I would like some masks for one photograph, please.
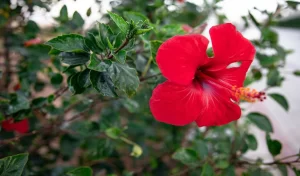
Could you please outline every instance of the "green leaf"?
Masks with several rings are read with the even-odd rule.
[[[57,37],[52,39],[45,43],[45,44],[50,46],[60,51],[69,52],[88,52],[88,50],[84,42],[84,37],[80,35],[74,34],[68,34],[66,35],[59,36]]]
[[[107,59],[102,61],[98,59],[96,55],[93,53],[90,58],[90,62],[88,66],[89,69],[100,72],[106,72],[109,67],[110,67],[112,63],[109,59],[108,61]]]
[[[90,55],[87,53],[73,53],[63,52],[59,54],[59,58],[61,59],[61,63],[62,62],[69,65],[82,65],[86,63],[90,58],[89,59]]]
[[[128,25],[126,21],[120,16],[114,13],[110,12],[108,12],[109,15],[118,27],[123,33],[126,33],[128,28]]]
[[[282,59],[276,55],[269,56],[264,54],[257,53],[256,56],[259,61],[259,62],[262,67],[269,67],[274,65],[279,61]]]
[[[92,169],[89,167],[80,167],[78,168],[77,168],[68,172],[67,175],[68,176],[92,176],[93,174]]]
[[[287,101],[285,97],[279,94],[275,93],[270,93],[272,94],[267,94],[271,97],[278,103],[287,111],[288,111],[289,107],[288,101]]]
[[[82,86],[81,87],[87,88],[88,87],[91,85],[90,78],[89,80],[90,75],[88,74],[90,74],[90,70],[89,69],[85,69],[85,70],[79,73],[78,80],[78,84]]]
[[[119,62],[122,64],[125,64],[126,58],[126,53],[128,53],[124,50],[120,50],[117,54],[114,54],[114,58]]]
[[[105,134],[109,137],[113,139],[119,139],[121,136],[123,132],[120,128],[112,127],[113,128],[109,128],[105,130]]]
[[[268,42],[273,45],[276,45],[278,42],[278,34],[274,31],[269,28],[263,28],[261,33],[262,35],[262,41],[264,42]]]
[[[212,169],[212,165],[211,167],[207,162],[203,167],[202,169],[201,176],[211,176],[215,175],[214,172],[213,167]]]
[[[136,93],[138,86],[139,88],[139,78],[135,69],[132,68],[127,65],[122,64],[115,62],[113,62],[111,66],[108,69],[109,76],[110,76],[114,84],[119,90],[124,91],[127,95],[131,96]]]
[[[282,143],[281,145],[280,141],[271,139],[270,135],[268,133],[266,136],[267,145],[270,152],[273,156],[275,156],[279,154],[280,154],[282,147]]]
[[[294,8],[292,9],[297,10],[297,7],[300,3],[300,2],[287,0],[286,3],[287,3],[289,7]]]
[[[254,16],[250,13],[250,10],[248,13],[250,18],[255,25],[255,26],[260,27],[260,23],[258,23]]]
[[[99,72],[91,70],[90,73],[90,80],[92,85],[98,92],[104,96],[115,97],[117,97],[117,93],[115,92],[115,88],[113,83],[111,79],[107,73],[105,72]]]
[[[264,115],[257,112],[252,112],[254,113],[249,113],[247,116],[249,120],[259,128],[264,131],[267,132],[273,132],[273,128],[271,123],[268,118]]]
[[[73,156],[74,153],[76,148],[79,147],[80,141],[77,139],[68,134],[63,135],[60,139],[59,146],[60,146],[60,150],[59,150],[61,154],[64,158],[69,159]]]
[[[131,11],[127,11],[123,13],[125,18],[128,20],[132,20],[136,23],[137,23],[141,21],[146,21],[149,19],[141,13]]]
[[[89,17],[90,16],[92,12],[91,7],[87,10],[86,15]]]
[[[84,20],[80,14],[76,11],[75,11],[72,18],[71,22],[74,26],[75,29],[80,28],[82,28],[84,24]]]
[[[292,73],[296,76],[300,76],[300,70],[297,70]]]
[[[163,42],[158,40],[154,40],[150,42],[151,50],[152,57],[155,59],[156,58],[156,54],[158,50],[158,49]]]
[[[11,99],[10,103],[7,110],[7,114],[10,115],[17,112],[21,110],[25,110],[30,108],[30,103],[28,99],[23,95],[21,94],[14,94],[12,98]]]
[[[105,48],[104,49],[108,48],[107,37],[109,37],[113,35],[113,33],[109,26],[105,24],[99,23],[98,27],[100,40],[102,42],[100,42],[102,46],[107,47]]]
[[[277,166],[280,171],[282,175],[283,176],[288,176],[288,173],[287,166],[283,164],[279,164],[281,165],[277,165]]]
[[[35,108],[39,108],[43,106],[48,102],[48,98],[42,97],[38,97],[40,98],[36,98],[32,100],[32,107]]]
[[[280,72],[276,69],[270,69],[267,75],[267,83],[268,85],[273,87],[274,86],[280,86],[282,81],[282,78],[280,76]]]
[[[3,176],[21,176],[25,166],[28,160],[28,155],[26,152],[25,154],[21,154],[10,156],[0,159],[0,175]]]
[[[65,4],[61,9],[60,11],[60,15],[58,19],[59,21],[64,22],[68,21],[69,20],[68,15],[68,10]]]
[[[96,37],[91,33],[88,33],[86,37],[85,38],[85,44],[89,49],[95,53],[99,54],[103,52],[104,49],[103,48],[101,45],[101,43],[97,41]]]
[[[84,92],[85,91],[85,87],[84,89],[83,85],[79,84],[78,79],[79,81],[79,78],[80,72],[77,73],[70,76],[69,77],[67,82],[68,84],[69,89],[72,93],[73,95],[78,94],[80,94]]]
[[[250,134],[246,135],[246,142],[248,146],[248,148],[252,150],[256,150],[258,145],[257,142],[257,141],[254,135]]]
[[[199,156],[202,160],[203,159],[208,156],[208,148],[206,144],[203,140],[196,140],[195,142],[195,146],[194,148],[197,152],[198,150]]]
[[[59,86],[63,81],[63,76],[61,74],[57,73],[55,74],[51,77],[51,81],[50,79],[52,85],[57,86]]]
[[[197,155],[196,151],[195,151],[191,149],[183,148],[181,148],[177,150],[172,156],[172,158],[181,162],[186,165],[190,166],[191,167],[195,167],[199,165],[200,163],[198,158]]]

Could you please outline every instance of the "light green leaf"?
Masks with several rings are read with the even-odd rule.
[[[257,112],[254,112],[247,115],[247,116],[249,120],[259,128],[262,130],[266,132],[273,132],[273,128],[271,123],[268,118],[264,115]]]
[[[68,172],[67,175],[68,176],[92,176],[93,174],[92,169],[89,167],[80,167],[78,168],[77,168]]]
[[[113,83],[111,79],[107,73],[105,72],[99,72],[91,70],[90,73],[90,80],[92,84],[92,85],[98,92],[104,96],[115,97],[117,97],[117,93],[115,92],[115,88]]]
[[[113,62],[111,66],[108,69],[109,76],[110,76],[114,84],[119,90],[124,91],[127,95],[131,96],[136,93],[138,86],[139,88],[139,78],[135,69],[132,68],[127,65],[122,64],[115,62]]]
[[[10,156],[0,159],[0,175],[3,176],[21,176],[25,166],[28,160],[28,155],[26,152],[25,154],[21,154]]]
[[[52,39],[45,43],[45,44],[50,46],[60,51],[69,52],[88,52],[88,50],[84,42],[84,37],[80,35],[74,34],[68,34],[66,35],[59,36],[57,37]]]
[[[126,33],[128,28],[128,25],[126,21],[120,16],[114,13],[110,12],[108,12],[109,15],[119,28],[123,33]]]
[[[122,131],[120,128],[113,127],[105,130],[105,134],[109,137],[113,139],[119,139],[121,136],[123,132]]]
[[[270,93],[272,94],[267,94],[271,97],[278,103],[287,111],[288,111],[289,107],[288,101],[287,101],[285,97],[279,94],[275,93]]]
[[[195,151],[191,149],[183,148],[181,148],[177,150],[172,156],[172,158],[179,161],[188,166],[195,167],[199,165],[200,163],[199,159],[198,159],[196,151]]]

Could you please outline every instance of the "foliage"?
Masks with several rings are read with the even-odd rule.
[[[164,1],[124,0],[117,5],[112,1],[112,11],[104,14],[101,20],[87,29],[82,29],[86,21],[78,12],[70,15],[67,6],[63,6],[58,17],[54,18],[58,25],[43,30],[33,21],[28,19],[36,7],[48,10],[58,1],[25,0],[21,3],[8,0],[0,0],[0,49],[0,57],[6,61],[0,71],[0,122],[12,118],[16,121],[29,118],[31,130],[23,134],[5,131],[0,126],[0,175],[58,175],[81,176],[99,175],[103,172],[107,175],[202,175],[235,175],[238,170],[245,175],[270,175],[267,168],[262,166],[276,166],[285,175],[290,167],[296,174],[300,173],[292,164],[299,162],[300,154],[296,154],[289,157],[278,159],[268,163],[262,160],[250,161],[244,158],[245,152],[258,149],[258,142],[254,135],[249,132],[249,126],[254,125],[264,132],[267,146],[271,155],[275,157],[281,153],[282,143],[271,135],[275,130],[267,116],[259,112],[241,113],[245,122],[228,124],[224,126],[207,128],[199,130],[192,125],[185,127],[176,127],[156,122],[150,112],[148,102],[154,87],[164,81],[156,64],[155,58],[158,48],[164,41],[173,36],[186,33],[182,27],[183,24],[189,24],[199,33],[203,32],[208,17],[213,16],[221,23],[226,22],[226,17],[218,11],[219,0],[199,6],[183,0]],[[263,22],[257,20],[253,14],[249,12],[248,16],[244,16],[244,29],[254,26],[260,31],[261,37],[252,41],[257,49],[256,60],[258,64],[251,67],[244,86],[266,79],[265,83],[267,95],[285,110],[289,110],[289,102],[283,95],[269,90],[280,87],[285,80],[281,70],[285,67],[286,57],[291,52],[279,44],[278,33],[271,27],[281,24],[280,11],[285,8],[297,9],[298,2],[288,1],[287,6],[279,5],[276,12],[256,11],[269,17]],[[272,49],[276,51],[273,55],[264,54],[264,49]],[[89,8],[86,13],[87,18],[95,12]],[[299,77],[299,70],[294,70],[294,75]],[[296,159],[287,162],[289,158]],[[108,21],[107,25],[101,21]],[[212,49],[207,52],[213,54]]]

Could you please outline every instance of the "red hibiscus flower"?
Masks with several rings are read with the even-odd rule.
[[[209,42],[204,36],[197,34],[192,34],[180,36],[175,36],[163,43],[160,47],[157,53],[157,63],[161,71],[163,76],[167,78],[167,81],[159,85],[154,90],[150,102],[150,108],[155,119],[161,122],[178,126],[183,126],[195,121],[199,127],[204,126],[216,126],[223,125],[240,118],[241,114],[241,110],[237,103],[241,99],[251,101],[264,98],[264,93],[242,87],[248,69],[253,60],[255,53],[255,49],[251,43],[240,34],[232,24],[228,23],[212,27],[209,32],[211,37],[214,54],[214,58],[209,58],[206,54],[207,47]]]
[[[39,38],[35,38],[24,42],[24,46],[27,47],[34,45],[41,44],[42,42],[43,41]]]
[[[16,131],[23,134],[24,133],[28,132],[29,130],[29,123],[28,119],[24,119],[20,121],[16,122],[14,122],[14,119],[7,119],[9,120],[2,121],[1,125],[4,130],[7,131]]]

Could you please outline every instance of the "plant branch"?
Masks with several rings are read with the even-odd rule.
[[[119,48],[117,48],[114,52],[114,54],[116,54],[126,46],[129,42],[128,38],[127,40],[126,38]],[[113,54],[111,52],[108,56],[108,59],[112,59],[113,58]]]

